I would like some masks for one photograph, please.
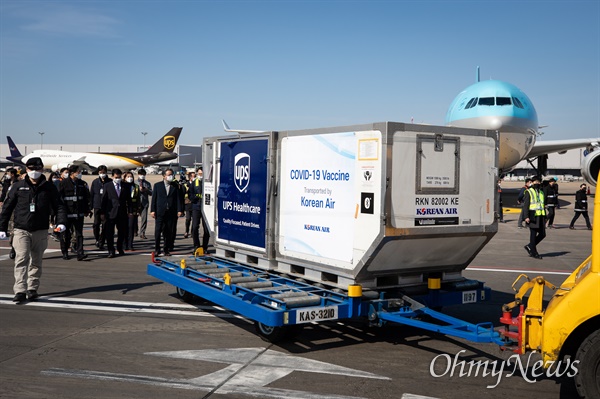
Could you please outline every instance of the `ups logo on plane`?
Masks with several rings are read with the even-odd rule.
[[[163,140],[163,144],[166,150],[172,150],[176,147],[175,146],[176,141],[174,136],[165,136]]]

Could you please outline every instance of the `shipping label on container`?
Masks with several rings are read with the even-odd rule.
[[[244,141],[221,142],[220,155],[220,169],[217,206],[218,218],[218,239],[226,240],[265,249],[266,212],[268,164],[268,140],[244,140]]]
[[[283,220],[283,250],[347,262],[352,262],[354,227],[354,215],[356,211],[355,184],[357,140],[355,132],[288,137],[283,139],[283,144],[285,156],[282,162],[282,191],[281,212]]]

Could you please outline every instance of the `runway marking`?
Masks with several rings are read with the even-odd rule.
[[[94,299],[76,298],[70,298],[54,296],[42,296],[34,301],[29,301],[18,305],[12,302],[13,295],[0,294],[0,305],[31,306],[38,307],[109,311],[112,312],[126,312],[139,313],[162,314],[168,314],[203,317],[236,318],[246,320],[241,316],[229,313],[223,308],[218,306],[181,304],[173,304],[129,301],[118,301]],[[216,310],[220,312],[213,312]]]
[[[408,394],[406,393],[402,395],[401,399],[439,399],[433,397],[410,394]]]
[[[266,386],[296,371],[370,379],[390,380],[390,378],[325,362],[290,355],[266,348],[223,348],[221,349],[170,351],[144,353],[148,355],[176,359],[226,364],[227,366],[215,372],[189,379],[169,378],[142,375],[120,374],[100,371],[80,370],[72,370],[57,368],[41,371],[42,375],[61,377],[92,379],[146,384],[181,389],[196,390],[219,394],[238,394],[261,398],[312,399],[359,399],[358,397],[332,394],[320,394],[312,392],[266,387]],[[414,396],[406,399],[426,398]]]
[[[531,274],[536,273],[554,275],[572,275],[572,270],[571,272],[567,271],[559,271],[537,270],[526,270],[510,269],[506,269],[490,267],[469,267],[465,270],[472,271],[489,271],[494,272],[517,273],[529,273]]]

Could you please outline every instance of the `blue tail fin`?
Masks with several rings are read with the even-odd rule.
[[[22,157],[22,155],[11,138],[10,136],[7,136],[8,145],[10,150],[11,157]]]

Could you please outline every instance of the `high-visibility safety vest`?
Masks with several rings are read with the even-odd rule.
[[[196,189],[194,190],[195,192],[195,196],[200,199],[202,198],[202,194],[201,189],[199,191],[198,187],[200,187],[200,183],[201,183],[200,179],[195,179],[195,185]]]
[[[529,210],[535,212],[535,216],[545,216],[546,212],[544,206],[544,195],[542,191],[539,192],[532,188],[529,188],[527,191],[529,192],[530,200]]]

